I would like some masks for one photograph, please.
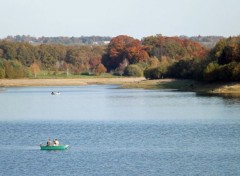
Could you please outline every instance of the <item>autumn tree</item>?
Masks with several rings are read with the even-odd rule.
[[[101,64],[101,58],[104,52],[104,48],[103,47],[87,46],[72,46],[67,49],[66,58],[66,63],[71,64],[73,68],[75,73],[91,72],[92,71],[96,68],[97,65]]]
[[[228,37],[230,38],[220,40],[212,50],[211,52],[211,56],[213,60],[218,62],[220,65],[227,64],[234,61],[239,62],[240,62],[240,37]]]
[[[230,38],[220,40],[216,45],[211,51],[210,54],[210,58],[211,60],[207,66],[204,71],[204,80],[213,82],[216,81],[239,81],[239,75],[240,51],[240,38],[239,36],[237,37],[228,37]]]
[[[36,60],[38,56],[37,53],[37,48],[33,46],[28,43],[17,43],[17,49],[16,47],[17,54],[16,59],[17,59],[25,66],[29,67],[34,61],[35,60]]]
[[[50,49],[51,51],[50,46],[44,45],[40,45],[38,48],[38,52],[39,58],[42,64],[43,69],[52,69],[57,60],[57,58],[53,58],[55,57],[49,52]]]
[[[143,46],[139,40],[125,35],[121,35],[112,39],[109,44],[108,47],[106,55],[104,56],[102,60],[103,64],[107,67],[108,71],[113,70],[114,70],[119,67],[121,63],[125,60],[127,60],[129,64],[135,64],[135,63],[147,61],[149,57],[145,47]]]
[[[160,65],[160,62],[158,58],[156,57],[151,57],[149,60],[149,66],[153,68],[154,67],[156,67]]]
[[[2,53],[1,54],[4,59],[8,60],[12,60],[16,59],[17,53],[16,48],[17,50],[16,43],[12,42],[10,42],[3,40],[5,41],[1,41],[0,44],[0,48]]]
[[[30,67],[30,70],[32,74],[34,74],[35,79],[36,78],[38,73],[40,72],[40,69],[38,64],[37,63],[33,63]]]
[[[207,49],[206,49],[198,43],[187,39],[183,39],[178,37],[169,37],[158,35],[154,36],[151,36],[143,38],[143,44],[148,48],[148,52],[150,56],[154,56],[160,59],[165,56],[169,59],[176,60],[176,61],[184,59],[187,59],[195,57],[205,57],[207,53]]]
[[[97,75],[99,75],[103,73],[106,73],[107,70],[103,64],[99,64],[99,66],[98,64],[94,70],[94,73]]]

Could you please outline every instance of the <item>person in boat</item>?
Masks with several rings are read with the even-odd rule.
[[[47,146],[51,146],[51,142],[52,143],[50,138],[49,140],[48,138],[47,145]]]
[[[59,142],[58,139],[55,139],[54,142],[54,146],[59,146]]]
[[[60,92],[51,92],[51,95],[60,95]]]

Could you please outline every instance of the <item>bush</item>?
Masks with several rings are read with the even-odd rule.
[[[128,66],[127,66],[124,72],[125,77],[126,76],[139,77],[143,76],[143,70],[137,65],[133,64]]]
[[[154,68],[150,68],[145,70],[144,73],[144,77],[147,79],[158,79],[163,78],[164,74],[164,72],[161,67],[156,67]]]
[[[81,74],[81,75],[88,76],[92,75],[88,72],[84,72],[82,73]]]
[[[235,62],[232,62],[228,64],[220,65],[214,62],[210,62],[204,71],[204,80],[211,82],[216,81],[236,81],[240,80],[240,64]]]
[[[236,65],[235,66],[232,71],[232,79],[235,81],[240,81],[240,63],[239,63]]]
[[[94,73],[97,75],[99,75],[107,72],[107,70],[103,64],[98,64],[94,70]]]
[[[0,79],[5,78],[5,69],[0,67]]]
[[[204,71],[203,76],[205,81],[209,81],[210,82],[218,80],[218,75],[219,65],[217,63],[213,62],[209,63]]]
[[[12,79],[13,78],[22,78],[26,76],[27,74],[27,73],[23,66],[20,62],[16,60],[8,61],[5,60],[3,63],[5,70],[5,77],[8,78]]]
[[[5,71],[3,61],[0,57],[0,79],[5,78]],[[1,53],[0,52],[0,54],[1,54]]]
[[[148,66],[148,64],[144,62],[140,62],[134,65],[140,66],[139,67],[142,71],[146,69]]]
[[[223,81],[231,81],[232,79],[232,71],[234,68],[234,63],[228,63],[230,64],[222,65],[220,66],[218,70],[218,80]]]

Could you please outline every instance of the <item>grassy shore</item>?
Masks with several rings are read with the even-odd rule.
[[[172,89],[182,91],[189,91],[201,93],[216,94],[234,94],[240,96],[240,83],[210,83],[202,82],[191,80],[170,79],[161,79],[159,80],[143,80],[139,82],[127,83],[123,84],[122,87],[127,88],[136,88],[155,89]]]
[[[211,83],[199,82],[192,80],[165,79],[155,80],[147,80],[144,78],[135,78],[125,77],[107,78],[84,77],[84,78],[60,79],[0,79],[0,87],[7,87],[30,86],[79,86],[97,84],[119,84],[123,88],[132,88],[155,89],[173,89],[183,91],[189,91],[201,93],[218,94],[232,94],[240,96],[240,83]]]

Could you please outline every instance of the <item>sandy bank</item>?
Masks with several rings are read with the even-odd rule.
[[[76,79],[0,79],[0,87],[10,87],[29,86],[74,86],[79,85],[79,86],[83,85],[98,84],[123,84],[128,83],[139,82],[145,80],[145,78],[81,78],[83,79],[80,78]]]
[[[96,84],[119,84],[123,88],[132,88],[155,89],[173,89],[183,91],[187,91],[203,93],[216,94],[235,94],[240,96],[240,83],[209,83],[199,82],[192,80],[165,79],[155,80],[147,80],[144,78],[132,78],[124,77],[122,78],[87,78],[65,79],[0,79],[0,87],[8,87],[31,86],[80,86]]]

